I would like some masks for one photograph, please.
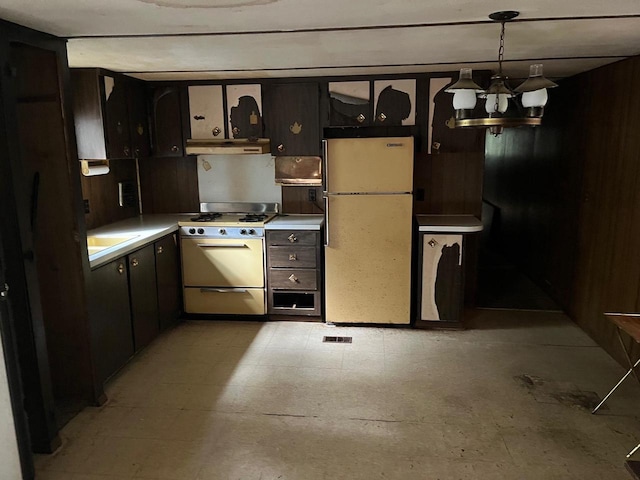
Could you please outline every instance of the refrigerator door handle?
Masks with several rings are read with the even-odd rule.
[[[322,174],[324,190],[325,192],[330,191],[328,187],[328,169],[327,171],[328,163],[328,158],[327,160],[328,152],[328,147],[327,140],[323,138],[322,143],[323,154],[322,159]]]
[[[324,237],[324,246],[329,248],[330,240],[330,235],[329,231],[330,227],[329,220],[329,196],[327,192],[323,192],[325,222]]]

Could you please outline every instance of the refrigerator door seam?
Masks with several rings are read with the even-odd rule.
[[[367,195],[401,195],[414,194],[410,191],[399,191],[397,192],[341,192],[337,193],[331,192],[323,192],[323,196],[344,196]]]

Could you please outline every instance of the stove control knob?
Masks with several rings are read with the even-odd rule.
[[[246,229],[241,229],[240,232],[240,234],[244,235],[248,234],[247,233]]]
[[[255,235],[255,233],[256,233],[254,229],[249,229],[248,232],[249,235]]]
[[[202,228],[198,228],[198,234],[202,234],[200,235],[204,234],[204,229]]]
[[[219,234],[224,235],[226,234],[226,230],[224,228],[220,228],[222,229],[219,229]]]
[[[189,231],[190,234],[195,234],[196,232],[195,228],[190,228]]]

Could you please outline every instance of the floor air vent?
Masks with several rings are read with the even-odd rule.
[[[324,336],[323,339],[323,343],[352,343],[352,337],[340,336]]]

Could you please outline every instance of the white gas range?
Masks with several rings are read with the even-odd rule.
[[[278,203],[200,203],[201,214],[179,224],[180,228],[184,306],[186,313],[200,314],[264,315],[266,311],[265,282],[264,225],[278,214]]]

